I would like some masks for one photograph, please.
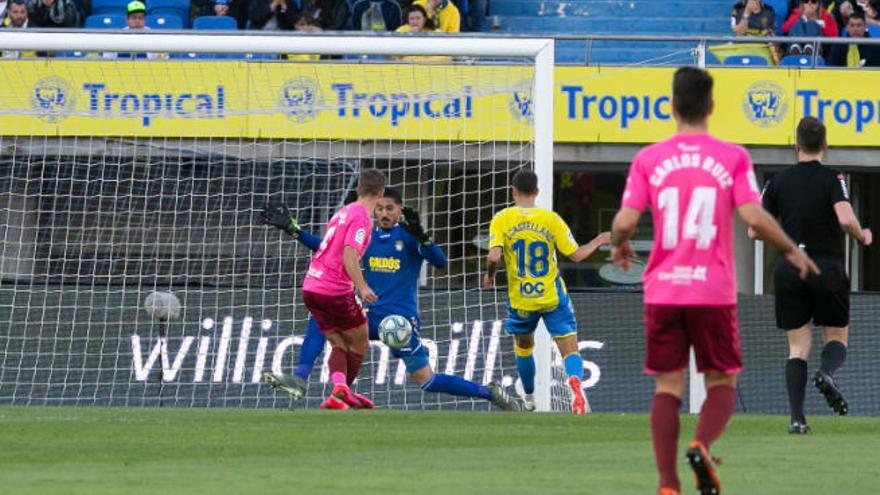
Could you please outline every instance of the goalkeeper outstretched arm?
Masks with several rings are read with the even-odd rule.
[[[307,232],[303,231],[287,206],[282,204],[265,206],[261,213],[260,218],[261,223],[275,227],[285,232],[299,241],[314,252],[320,247],[321,239]]]
[[[434,267],[441,269],[446,269],[448,265],[448,259],[443,251],[432,239],[421,224],[420,216],[417,211],[410,207],[402,208],[403,220],[398,224],[419,242],[419,254]]]

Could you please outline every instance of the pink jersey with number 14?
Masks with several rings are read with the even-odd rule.
[[[353,202],[336,212],[328,223],[327,230],[318,249],[312,257],[303,285],[303,290],[326,295],[343,295],[352,292],[353,284],[344,267],[343,260],[343,253],[346,246],[354,247],[359,256],[363,255],[370,241],[372,229],[372,222],[370,214],[364,206],[357,202]]]
[[[735,208],[749,202],[760,204],[760,197],[750,157],[743,147],[719,140],[707,134],[681,134],[642,149],[633,160],[621,205],[641,211],[650,205],[654,228],[653,246],[644,275],[644,298],[646,304],[681,306],[716,306],[736,304],[736,277],[733,253],[733,216]]]

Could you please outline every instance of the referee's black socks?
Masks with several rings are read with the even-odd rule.
[[[836,371],[842,366],[846,359],[847,353],[847,346],[841,342],[836,340],[830,340],[825,345],[822,351],[820,369],[829,375],[833,376]]]
[[[790,404],[791,420],[805,423],[804,410],[804,405],[805,392],[808,376],[807,370],[808,366],[805,360],[798,358],[792,358],[787,361],[785,369],[786,382]]]

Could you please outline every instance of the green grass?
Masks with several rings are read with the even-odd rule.
[[[393,494],[655,494],[656,479],[646,415],[595,415],[578,418],[563,415],[496,413],[266,411],[262,410],[0,407],[0,492],[7,494],[265,494],[360,493]],[[739,415],[712,451],[724,461],[719,471],[726,494],[880,494],[880,470],[875,459],[880,449],[880,419],[812,417],[813,435],[797,437],[786,435],[787,417]],[[685,493],[693,493],[691,475],[683,463],[680,468]],[[695,418],[683,418],[683,439],[692,435]]]

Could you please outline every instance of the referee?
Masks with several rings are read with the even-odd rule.
[[[822,274],[801,280],[796,269],[780,256],[777,261],[774,273],[775,289],[775,309],[777,326],[788,333],[789,358],[784,369],[790,405],[791,420],[789,434],[804,434],[810,431],[804,416],[804,398],[808,375],[807,362],[811,347],[811,322],[822,327],[823,347],[820,366],[813,376],[813,383],[824,396],[831,408],[839,415],[847,415],[848,405],[833,378],[834,372],[844,364],[847,352],[850,282],[844,267],[844,232],[866,247],[872,243],[872,232],[868,229],[863,229],[853,212],[843,174],[820,164],[827,147],[826,128],[821,121],[813,117],[804,117],[798,125],[796,149],[799,163],[777,174],[766,184],[763,196],[763,207],[778,218],[784,230],[819,266]]]

